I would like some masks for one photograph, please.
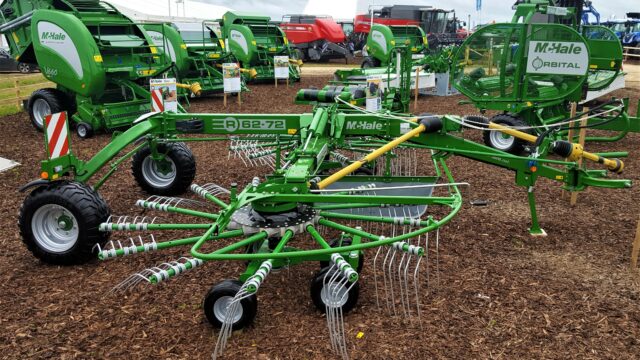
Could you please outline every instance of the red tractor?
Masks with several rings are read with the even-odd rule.
[[[396,5],[391,6],[385,6],[377,10],[373,10],[373,23],[387,25],[415,25],[421,27],[427,35],[430,49],[462,43],[468,35],[463,26],[465,23],[457,19],[454,10],[450,10],[436,9],[430,6]],[[365,42],[371,26],[371,18],[370,14],[356,15],[355,22],[354,39],[355,49],[361,49]]]
[[[301,15],[285,15],[280,25],[281,29],[285,32],[290,44],[295,48],[298,53],[300,59],[304,61],[327,61],[331,59],[342,58],[346,59],[352,56],[353,50],[353,45],[348,43],[344,32],[341,25],[337,23],[329,16]]]

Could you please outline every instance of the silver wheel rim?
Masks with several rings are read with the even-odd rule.
[[[44,120],[46,116],[51,114],[51,110],[50,106],[47,101],[41,98],[39,98],[34,101],[33,107],[33,114],[37,124],[41,127],[45,126],[44,125]]]
[[[161,172],[158,167],[158,163],[153,160],[151,156],[147,156],[143,161],[142,166],[142,174],[146,181],[151,185],[156,188],[165,188],[171,186],[176,177],[176,167],[174,161],[168,157],[165,157],[165,161],[170,163],[171,170],[166,174]]]
[[[25,73],[30,71],[28,70],[30,70],[28,65],[22,63],[18,65],[18,67],[19,71]]]
[[[223,324],[227,318],[227,309],[233,300],[233,296],[223,296],[218,298],[214,304],[213,309],[215,317]],[[231,314],[232,324],[236,323],[242,318],[243,312],[242,304],[240,303],[236,308],[235,314]]]
[[[62,206],[55,204],[46,204],[37,209],[32,218],[31,223],[31,229],[35,240],[40,247],[50,252],[57,253],[62,253],[72,248],[76,243],[78,238],[79,232],[77,220],[69,210]]]
[[[87,130],[85,126],[79,125],[77,128],[77,132],[79,136],[83,138],[86,137],[87,133]]]
[[[321,291],[321,298],[325,306],[337,307],[341,307],[345,305],[348,299],[347,288],[339,283],[332,284],[324,284],[324,285]]]
[[[501,150],[505,150],[513,146],[515,139],[513,136],[506,135],[498,131],[490,131],[490,140],[494,148]]]

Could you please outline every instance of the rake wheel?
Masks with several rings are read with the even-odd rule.
[[[85,263],[95,258],[93,250],[96,244],[103,245],[109,237],[109,233],[99,231],[99,225],[108,219],[110,210],[106,203],[99,194],[87,186],[76,182],[58,181],[36,189],[27,196],[20,210],[19,219],[19,227],[22,238],[28,249],[39,259],[47,263],[59,265],[68,265]]]

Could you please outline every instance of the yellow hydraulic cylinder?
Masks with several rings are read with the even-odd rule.
[[[366,155],[361,159],[345,167],[328,177],[318,183],[318,188],[323,189],[347,176],[366,164],[373,161],[379,157],[392,150],[399,145],[405,142],[427,130],[431,132],[440,130],[442,126],[441,120],[437,118],[427,118],[417,127]]]

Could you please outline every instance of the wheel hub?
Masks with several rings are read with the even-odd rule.
[[[44,120],[46,116],[51,114],[51,109],[47,101],[41,98],[37,98],[33,105],[33,114],[36,121],[40,126],[44,126]]]
[[[79,230],[77,220],[69,210],[62,206],[55,204],[46,204],[39,208],[35,211],[31,221],[31,228],[34,238],[40,247],[50,252],[57,253],[65,252],[70,249],[76,244],[79,234]]]
[[[223,324],[227,318],[227,315],[231,315],[230,316],[232,320],[232,324],[238,322],[242,317],[243,313],[243,309],[241,305],[236,306],[236,309],[233,314],[229,314],[228,313],[228,309],[232,302],[233,297],[229,296],[222,296],[216,300],[213,306],[214,314],[218,320]]]
[[[321,298],[323,302],[326,306],[335,307],[342,307],[347,301],[348,297],[347,293],[347,289],[345,286],[341,286],[340,282],[336,283],[326,284],[323,287],[321,293]]]
[[[64,231],[70,231],[73,227],[73,221],[70,217],[65,214],[62,214],[58,219],[58,228]]]
[[[173,161],[168,158],[161,160],[155,160],[150,156],[143,160],[142,167],[142,175],[148,183],[157,188],[162,188],[170,186],[177,174],[176,171],[176,167]]]
[[[259,212],[254,209],[250,206],[246,206],[239,209],[233,214],[232,219],[233,221],[242,226],[263,229],[279,229],[304,224],[313,220],[316,216],[316,212],[311,206],[305,205],[298,205],[297,208],[292,211],[272,214]]]
[[[490,134],[491,141],[495,148],[502,150],[507,149],[512,146],[515,141],[514,137],[507,134],[502,133],[498,131],[492,131]]]

